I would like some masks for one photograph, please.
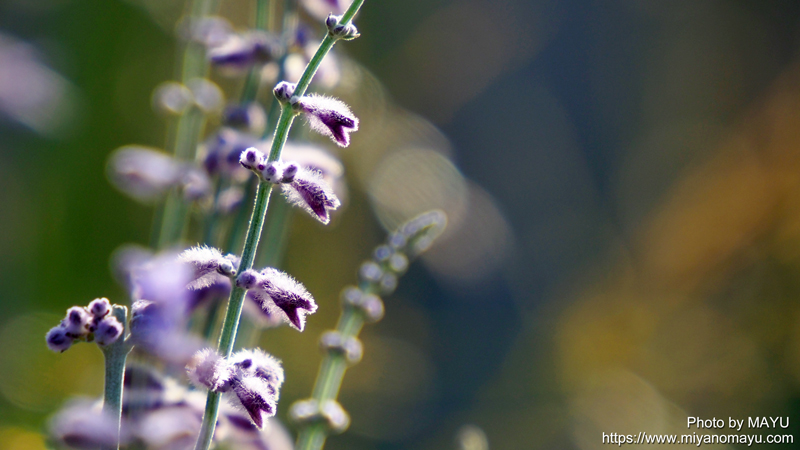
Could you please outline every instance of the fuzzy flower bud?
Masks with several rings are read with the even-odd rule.
[[[296,84],[285,81],[282,81],[276,85],[273,91],[274,95],[279,102],[284,104],[289,102],[293,96],[296,88]]]
[[[313,298],[304,286],[285,273],[272,268],[266,268],[260,273],[253,274],[255,279],[246,278],[242,280],[242,285],[247,282],[251,285],[248,294],[258,304],[265,313],[271,316],[277,312],[283,315],[284,320],[300,331],[304,328],[306,315],[316,312],[317,306]]]
[[[303,113],[312,129],[321,134],[328,136],[341,147],[347,147],[350,142],[350,133],[358,130],[358,119],[354,116],[349,107],[340,100],[315,94],[309,94],[297,100],[294,104],[295,108]]]
[[[194,271],[193,280],[186,286],[190,289],[195,290],[207,287],[215,283],[219,275],[226,276],[232,276],[235,272],[235,262],[236,257],[232,255],[224,256],[218,249],[206,246],[200,247],[193,247],[182,252],[178,257],[182,262],[187,263],[193,267]]]
[[[101,320],[97,325],[94,332],[95,342],[101,346],[107,346],[117,341],[123,333],[124,329],[123,325],[113,316],[109,315]]]
[[[266,156],[259,150],[254,147],[250,147],[245,150],[241,153],[239,163],[244,167],[250,170],[257,171],[263,170],[266,166]]]
[[[236,406],[243,408],[249,415],[255,425],[259,428],[263,427],[265,420],[276,413],[280,387],[284,380],[283,370],[279,361],[262,351],[258,349],[254,350],[244,350],[231,355],[228,362],[233,374],[229,383],[229,400]]]
[[[74,339],[68,336],[66,330],[63,326],[59,325],[51,329],[46,335],[46,342],[49,349],[55,352],[64,352],[71,346]]]
[[[341,21],[342,16],[338,16],[331,13],[326,19],[326,26],[330,35],[338,39],[347,40],[352,40],[360,36],[360,34],[357,29],[352,23],[342,24]]]
[[[284,194],[291,203],[304,209],[314,217],[324,224],[330,223],[330,211],[338,208],[341,204],[337,196],[333,193],[333,189],[323,179],[319,172],[303,168],[298,168],[292,179],[292,181],[281,185]]]
[[[89,312],[85,308],[76,306],[68,309],[66,316],[62,321],[62,325],[65,329],[68,335],[74,338],[80,337],[88,334],[88,329],[91,319]]]
[[[223,358],[214,350],[210,348],[206,348],[197,352],[187,366],[187,374],[189,378],[195,386],[208,389],[217,392],[223,392],[227,387],[227,383],[231,380],[232,373],[227,361]]]
[[[111,306],[109,300],[106,298],[98,298],[89,303],[87,308],[88,310],[94,318],[101,318],[107,315],[110,311]]]

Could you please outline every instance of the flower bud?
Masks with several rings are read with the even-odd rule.
[[[208,348],[196,352],[186,368],[187,374],[189,378],[195,386],[217,392],[223,392],[229,388],[227,385],[232,377],[232,373],[227,361],[218,354],[214,349]]]
[[[299,168],[292,178],[292,181],[281,185],[284,194],[289,202],[304,209],[317,219],[324,224],[330,223],[330,211],[337,209],[341,204],[338,198],[333,192],[332,188],[323,179],[319,172],[303,168]]]
[[[101,318],[105,316],[110,312],[111,306],[109,300],[106,298],[98,298],[89,303],[87,308],[94,318]]]
[[[250,147],[245,150],[241,153],[239,163],[244,167],[248,169],[253,171],[260,170],[259,167],[265,165],[266,158],[264,154],[259,150],[254,147]]]
[[[358,119],[353,114],[347,105],[336,99],[315,94],[309,94],[297,100],[294,107],[302,112],[313,130],[330,138],[341,147],[347,147],[350,142],[350,133],[358,130]]]
[[[91,320],[90,314],[82,307],[75,306],[68,309],[66,316],[62,321],[62,324],[68,335],[74,338],[80,337],[86,335],[88,332],[88,327]]]
[[[66,330],[63,326],[60,325],[50,329],[46,335],[46,342],[49,349],[55,352],[64,352],[71,346],[74,339],[68,336]]]
[[[346,337],[337,331],[329,331],[322,334],[320,341],[320,348],[324,351],[332,351],[343,355],[349,364],[355,364],[360,361],[363,355],[363,346],[357,338],[352,336]]]
[[[296,88],[296,84],[285,81],[282,81],[276,85],[273,91],[274,95],[279,102],[284,104],[289,102],[293,96]]]
[[[120,338],[124,330],[123,325],[114,316],[110,315],[101,320],[98,324],[94,332],[95,342],[101,346],[106,346],[114,343]]]

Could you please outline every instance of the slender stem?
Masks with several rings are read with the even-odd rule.
[[[251,268],[262,229],[272,187],[271,183],[261,182],[258,186],[256,194],[256,200],[240,264],[240,272]],[[231,354],[234,343],[244,301],[245,290],[238,287],[233,287],[229,301],[218,347],[219,353],[227,358]],[[220,393],[209,391],[207,399],[203,422],[196,446],[196,450],[208,450],[213,436],[217,418],[220,398]]]
[[[103,408],[105,413],[113,417],[117,428],[117,442],[119,438],[121,421],[122,401],[122,395],[124,380],[124,373],[127,356],[131,348],[125,341],[125,328],[117,340],[112,344],[102,348],[105,361],[105,370],[104,403]],[[127,321],[127,308],[124,306],[114,305],[111,312],[124,327],[126,327]],[[118,449],[118,445],[103,450],[114,449]]]
[[[157,243],[157,248],[164,248],[177,242],[183,233],[189,208],[182,199],[177,189],[172,189],[169,193],[165,202],[155,214],[153,231],[158,237],[151,237],[151,242]],[[179,160],[190,160],[194,158],[198,141],[205,124],[205,115],[195,106],[191,106],[189,110],[179,117],[176,124],[175,138],[172,144],[172,152]],[[206,76],[208,68],[205,56],[205,47],[200,43],[190,39],[185,46],[180,68],[180,80],[185,84],[192,79]],[[217,0],[194,0],[191,5],[188,19],[190,28],[195,26],[198,21],[212,13],[217,7]]]
[[[262,181],[257,188],[256,199],[239,267],[240,272],[251,269],[267,212],[272,185]],[[226,358],[230,356],[235,339],[243,305],[245,290],[235,286],[232,290],[218,346],[219,353]],[[209,391],[201,429],[195,450],[208,450],[212,440],[217,419],[220,397],[219,393]],[[291,105],[287,104],[281,108],[281,114],[274,135],[268,161],[272,162],[279,159],[296,114]],[[329,33],[323,41],[306,68],[295,91],[296,95],[302,94],[310,82],[320,63],[336,41]],[[348,22],[357,12],[364,0],[355,0],[344,16]]]
[[[283,258],[286,249],[288,232],[293,214],[291,206],[285,201],[277,201],[272,207],[269,219],[266,224],[266,228],[264,232],[264,238],[257,259],[256,267],[277,267]]]
[[[347,366],[347,362],[343,354],[329,352],[324,357],[313,389],[312,398],[318,402],[337,399]],[[306,426],[300,433],[295,450],[320,450],[324,445],[327,435],[327,429],[321,424],[316,423]],[[349,308],[343,310],[336,328],[339,333],[345,338],[352,337],[357,337],[364,323],[364,319],[360,311]]]

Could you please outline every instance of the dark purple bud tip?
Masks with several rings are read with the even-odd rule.
[[[227,276],[231,276],[235,275],[236,271],[232,261],[225,259],[220,260],[217,270],[220,274]]]
[[[62,352],[68,349],[73,344],[73,339],[68,336],[64,327],[59,325],[51,329],[46,335],[46,342],[49,349],[55,352]]]
[[[236,280],[236,286],[245,289],[250,289],[254,287],[258,281],[259,275],[257,272],[252,269],[249,269],[239,274]]]
[[[75,338],[83,336],[88,333],[88,328],[91,318],[89,313],[85,308],[76,306],[68,309],[66,316],[62,323],[68,335]]]
[[[329,14],[325,22],[328,29],[328,30],[332,30],[338,25],[341,18],[341,16],[332,14]]]
[[[279,182],[282,177],[282,171],[277,163],[272,163],[266,164],[266,166],[262,171],[262,176],[265,181],[275,184]]]
[[[263,153],[254,147],[250,147],[243,151],[240,155],[239,161],[242,166],[250,170],[255,170],[259,168],[259,165],[264,164],[265,157]]]
[[[310,94],[301,98],[297,101],[296,106],[306,117],[312,129],[333,139],[339,146],[346,147],[350,144],[350,133],[358,130],[358,120],[353,114],[347,105],[336,99],[314,94]]]
[[[273,92],[277,100],[282,103],[288,103],[291,99],[294,94],[296,88],[296,84],[283,81],[278,83],[274,89]]]
[[[109,300],[106,298],[99,298],[94,300],[89,304],[87,308],[91,314],[95,318],[101,318],[105,316],[109,313],[111,306]]]
[[[299,169],[297,163],[289,163],[284,167],[281,183],[287,183],[292,182]]]
[[[94,333],[96,343],[101,346],[106,346],[116,342],[118,338],[122,335],[124,329],[122,324],[113,316],[108,316],[99,322]]]

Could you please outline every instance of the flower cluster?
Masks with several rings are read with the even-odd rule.
[[[325,225],[330,222],[330,211],[337,209],[342,204],[331,187],[324,179],[320,171],[299,166],[296,162],[275,161],[270,163],[264,154],[256,148],[248,148],[240,154],[240,165],[256,173],[266,182],[280,185],[284,194],[289,202],[303,209]]]
[[[46,336],[47,345],[52,351],[61,352],[65,351],[77,340],[93,341],[101,346],[107,346],[117,341],[122,335],[125,327],[113,315],[109,314],[112,306],[107,298],[97,298],[85,307],[74,306],[68,309],[65,317],[60,324],[49,331]]]
[[[280,388],[284,380],[283,370],[278,360],[258,349],[240,351],[224,359],[212,349],[205,349],[198,352],[187,367],[187,374],[195,385],[215,392],[224,393],[231,403],[247,412],[254,424],[259,428],[263,427],[266,419],[275,415]]]

